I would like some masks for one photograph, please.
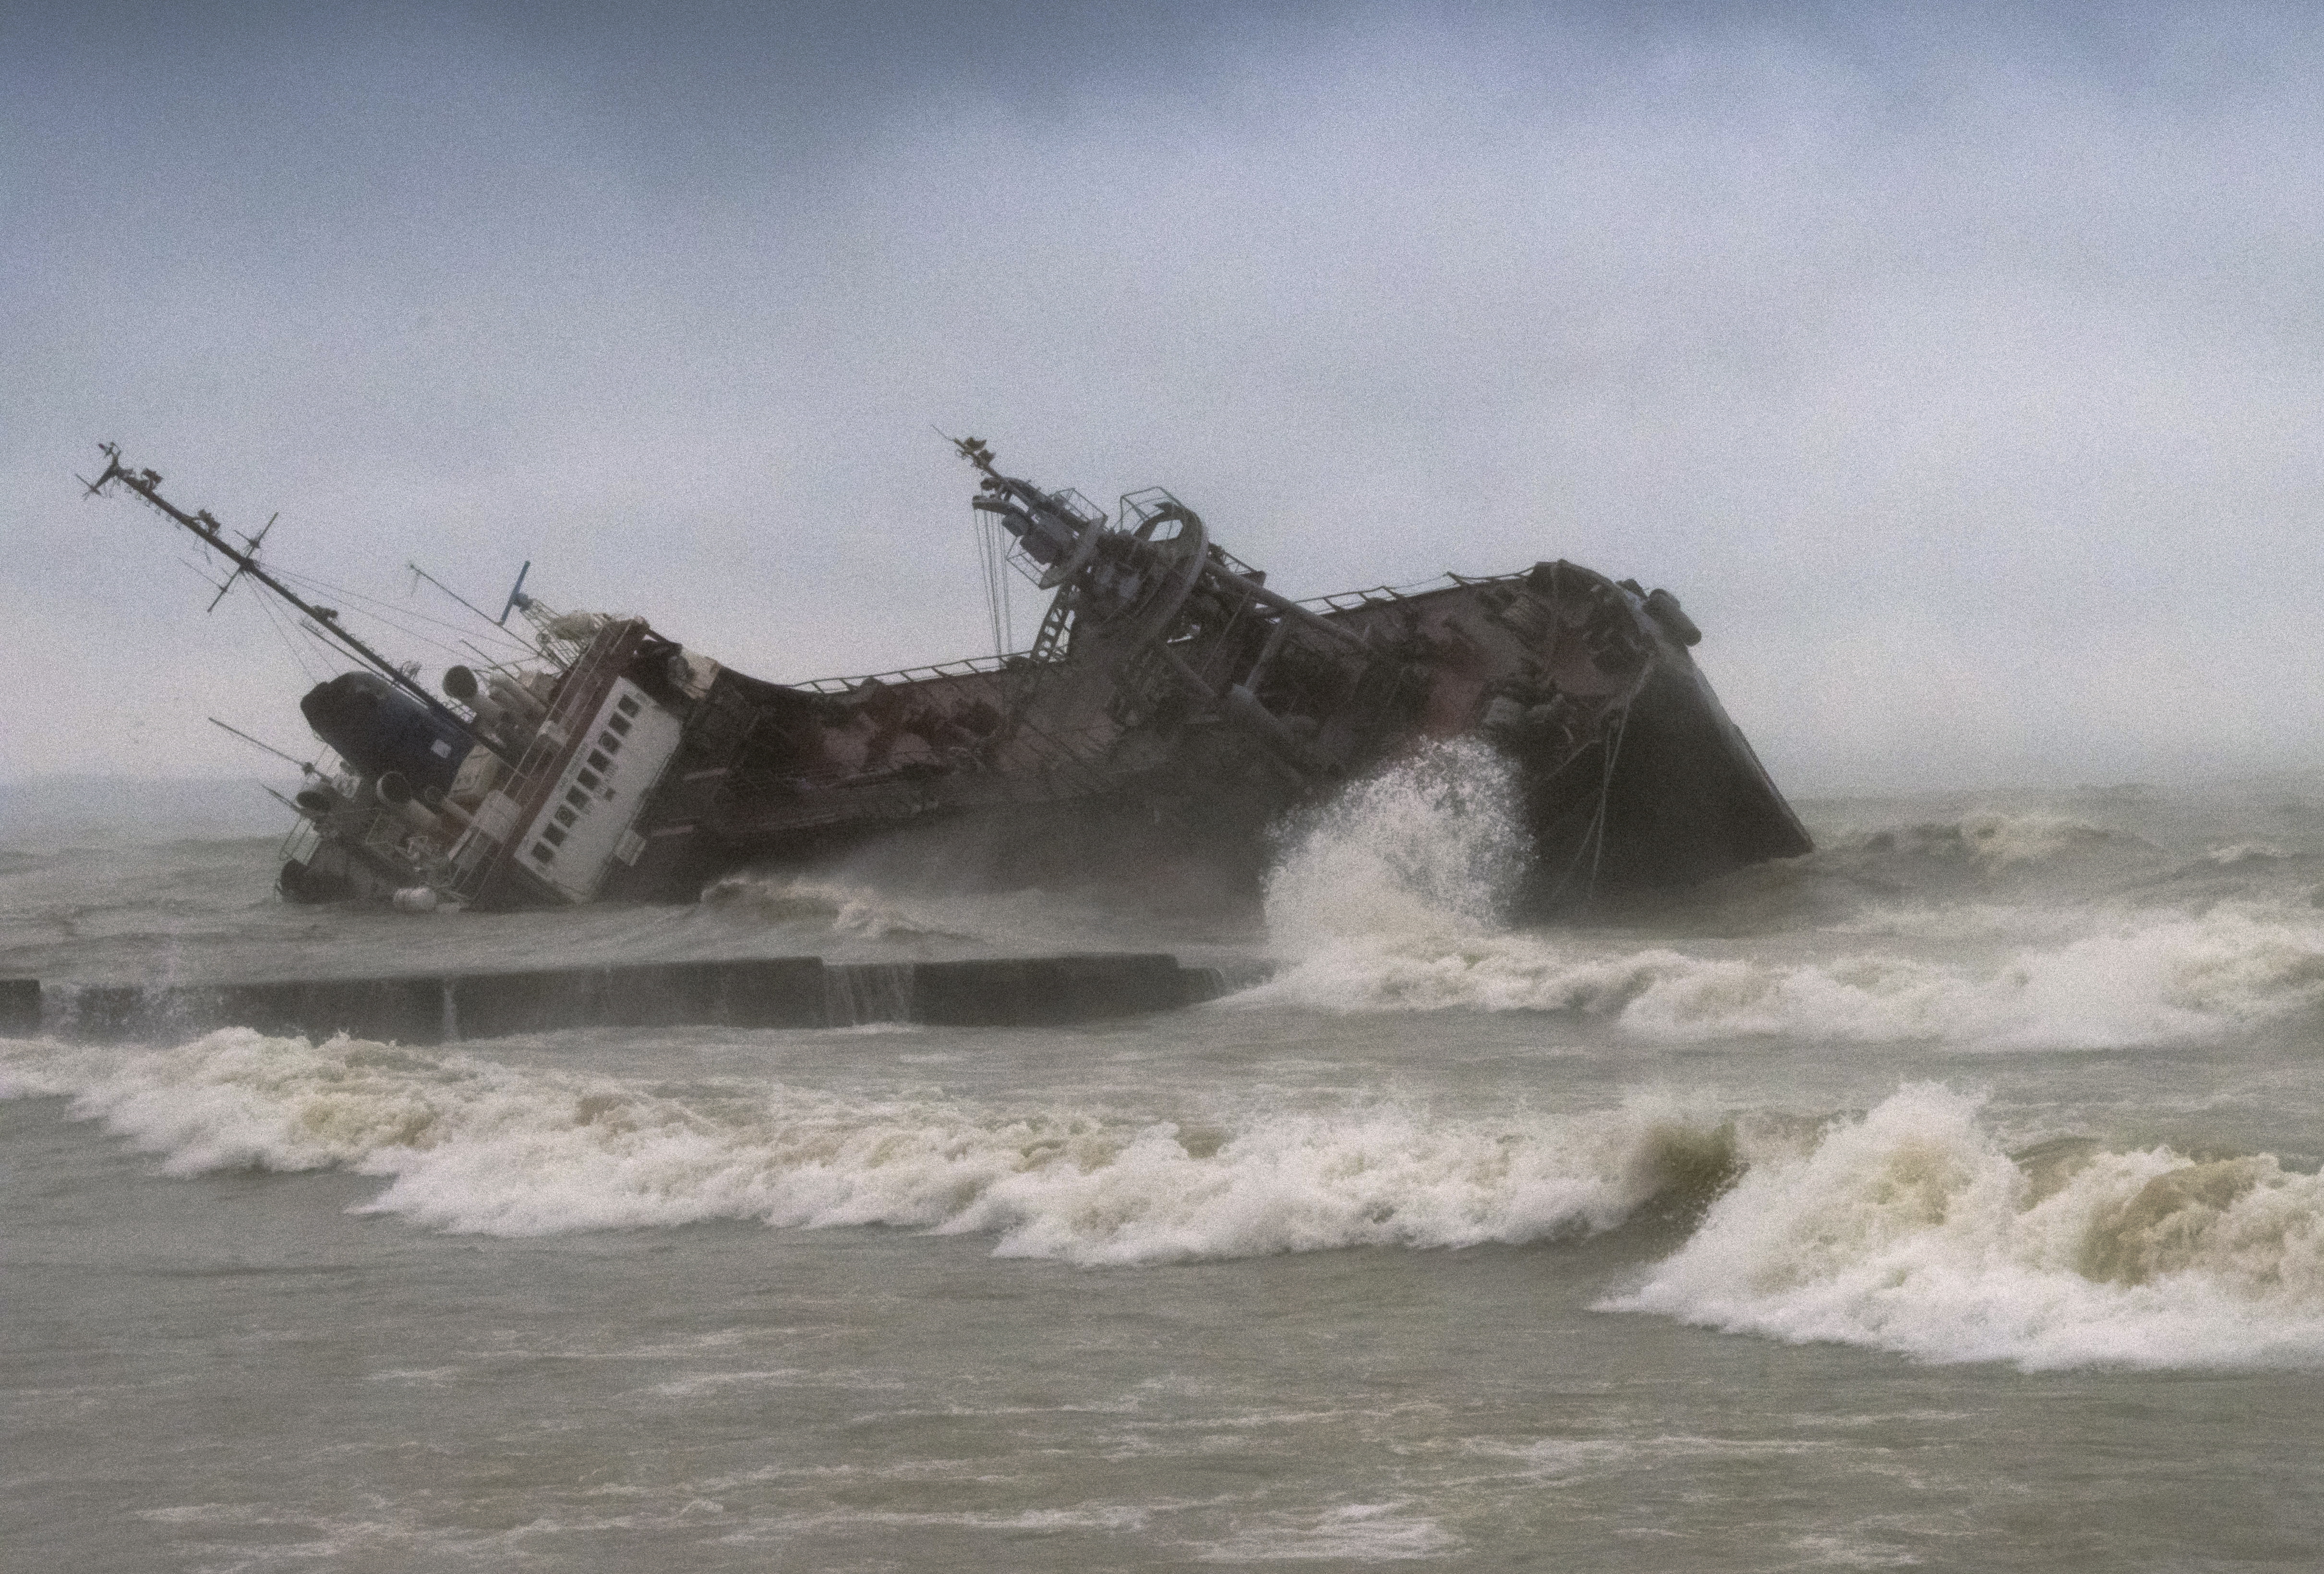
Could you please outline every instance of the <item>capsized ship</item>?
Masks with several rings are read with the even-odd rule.
[[[799,863],[911,828],[950,822],[999,828],[1099,868],[1156,847],[1256,874],[1268,829],[1288,812],[1433,739],[1480,736],[1515,763],[1535,856],[1523,900],[1534,911],[1566,909],[1604,893],[1677,888],[1756,862],[1807,853],[1811,839],[1688,654],[1702,635],[1674,595],[1554,560],[1511,574],[1294,601],[1213,541],[1198,514],[1159,488],[1127,495],[1111,517],[1080,495],[1003,474],[982,441],[955,442],[980,478],[973,507],[1004,532],[1009,564],[1052,595],[1036,636],[1023,652],[875,676],[778,683],[734,671],[631,616],[552,614],[514,593],[536,627],[539,660],[447,669],[438,694],[277,577],[257,556],[265,532],[235,542],[206,509],[188,514],[162,497],[159,473],[129,468],[112,444],[92,494],[120,486],[152,505],[269,594],[287,603],[355,664],[300,700],[312,732],[337,755],[300,793],[278,887],[291,901],[383,900],[493,909],[694,899],[716,875],[744,865]]]

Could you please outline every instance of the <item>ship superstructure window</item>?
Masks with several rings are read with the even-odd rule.
[[[632,825],[682,740],[683,722],[622,679],[597,699],[594,716],[575,706],[557,782],[544,796],[536,819],[522,832],[523,865],[534,876],[572,900],[586,901],[595,896],[608,877],[640,862],[647,841]]]

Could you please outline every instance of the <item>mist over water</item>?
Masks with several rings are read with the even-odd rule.
[[[108,1567],[498,1563],[967,1561],[1034,1567],[1514,1560],[1551,1526],[1586,1567],[1781,1568],[1811,1562],[2144,1567],[2219,1559],[2295,1568],[2320,1536],[2305,1438],[2324,1384],[2324,808],[2289,782],[1810,803],[1820,851],[1679,898],[1532,928],[1507,918],[1522,853],[1506,771],[1486,749],[1425,752],[1286,828],[1255,906],[997,887],[859,862],[729,876],[691,907],[484,917],[279,908],[264,841],[34,839],[0,852],[0,971],[70,981],[811,951],[862,958],[1161,947],[1237,963],[1265,981],[1194,1012],[1073,1030],[585,1031],[422,1048],[222,1030],[172,1043],[0,1042],[18,1411],[65,1507],[19,1509],[23,1545],[109,1547]],[[140,1486],[106,1486],[157,1429],[206,1450]],[[2013,1505],[2071,1481],[2090,1512],[2030,1529]],[[2095,1446],[2140,1465],[2095,1489],[2078,1462]],[[275,1371],[260,1347],[312,1352]]]

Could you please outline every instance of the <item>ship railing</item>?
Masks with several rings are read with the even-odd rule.
[[[1026,664],[1047,664],[1063,657],[1028,651],[996,656],[973,657],[929,665],[867,674],[806,680],[783,685],[789,689],[826,695],[844,695],[870,682],[902,684],[993,674],[1019,669]]]
[[[354,846],[388,856],[398,867],[410,869],[415,863],[393,837],[382,834],[383,819],[401,829],[409,829],[398,817],[367,803],[364,778],[327,748],[318,750],[316,760],[309,763],[313,775],[335,794],[340,804],[318,816],[300,809],[280,847],[279,856],[282,862],[308,863],[327,839]]]
[[[409,850],[414,829],[399,815],[390,810],[381,810],[371,812],[354,839],[361,847],[396,866],[411,871],[416,878],[419,873],[417,863]]]
[[[1469,579],[1448,573],[1428,580],[1403,586],[1381,586],[1301,599],[1297,605],[1316,613],[1343,612],[1400,601],[1430,593],[1491,580]]]
[[[1044,495],[1048,504],[1077,526],[1076,540],[1090,531],[1104,532],[1110,527],[1106,513],[1077,490],[1070,487]],[[1033,555],[1023,537],[1011,531],[1003,555],[1009,568],[1038,588],[1047,588],[1058,582],[1052,577],[1056,566]]]
[[[312,819],[301,813],[285,836],[278,854],[278,862],[306,865],[319,848],[322,839],[320,831]]]
[[[280,860],[305,864],[324,840],[317,820],[302,808],[295,810],[296,819],[281,844]],[[352,800],[357,789],[357,779],[337,755],[327,747],[318,747],[315,760],[309,762],[307,772],[344,798]]]
[[[969,657],[945,662],[864,674],[804,680],[784,684],[787,688],[820,694],[842,695],[873,681],[885,684],[912,683],[938,679],[991,674],[1022,668],[1025,664],[1047,665],[1065,660],[1061,642],[1065,620],[1055,605],[1040,635],[1028,649],[995,656]],[[1296,604],[1308,611],[1329,613],[1390,603],[1434,591],[1492,581],[1446,574],[1429,580],[1404,586],[1382,586],[1301,599]],[[1230,567],[1243,569],[1238,560],[1224,553]]]

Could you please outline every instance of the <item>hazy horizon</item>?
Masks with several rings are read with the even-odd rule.
[[[1794,795],[2311,771],[2323,757],[2324,650],[2313,637],[2324,342],[2315,234],[2324,187],[2324,20],[2292,6],[1983,7],[1869,20],[1849,7],[1152,6],[1128,17],[1072,6],[680,6],[343,12],[130,6],[0,23],[0,328],[15,354],[0,402],[0,518],[17,555],[1,602],[15,631],[0,781],[67,773],[248,774],[251,756],[206,715],[297,751],[303,671],[245,590],[208,616],[189,548],[134,503],[76,497],[102,439],[238,531],[281,513],[269,560],[404,608],[409,559],[495,606],[521,561],[551,603],[633,611],[707,654],[777,681],[911,665],[987,649],[966,471],[929,427],[985,437],[1008,469],[1099,498],[1159,483],[1201,511],[1218,539],[1296,596],[1564,558],[1676,591],[1707,634],[1698,657],[1778,782]],[[454,654],[390,640],[435,671]]]

